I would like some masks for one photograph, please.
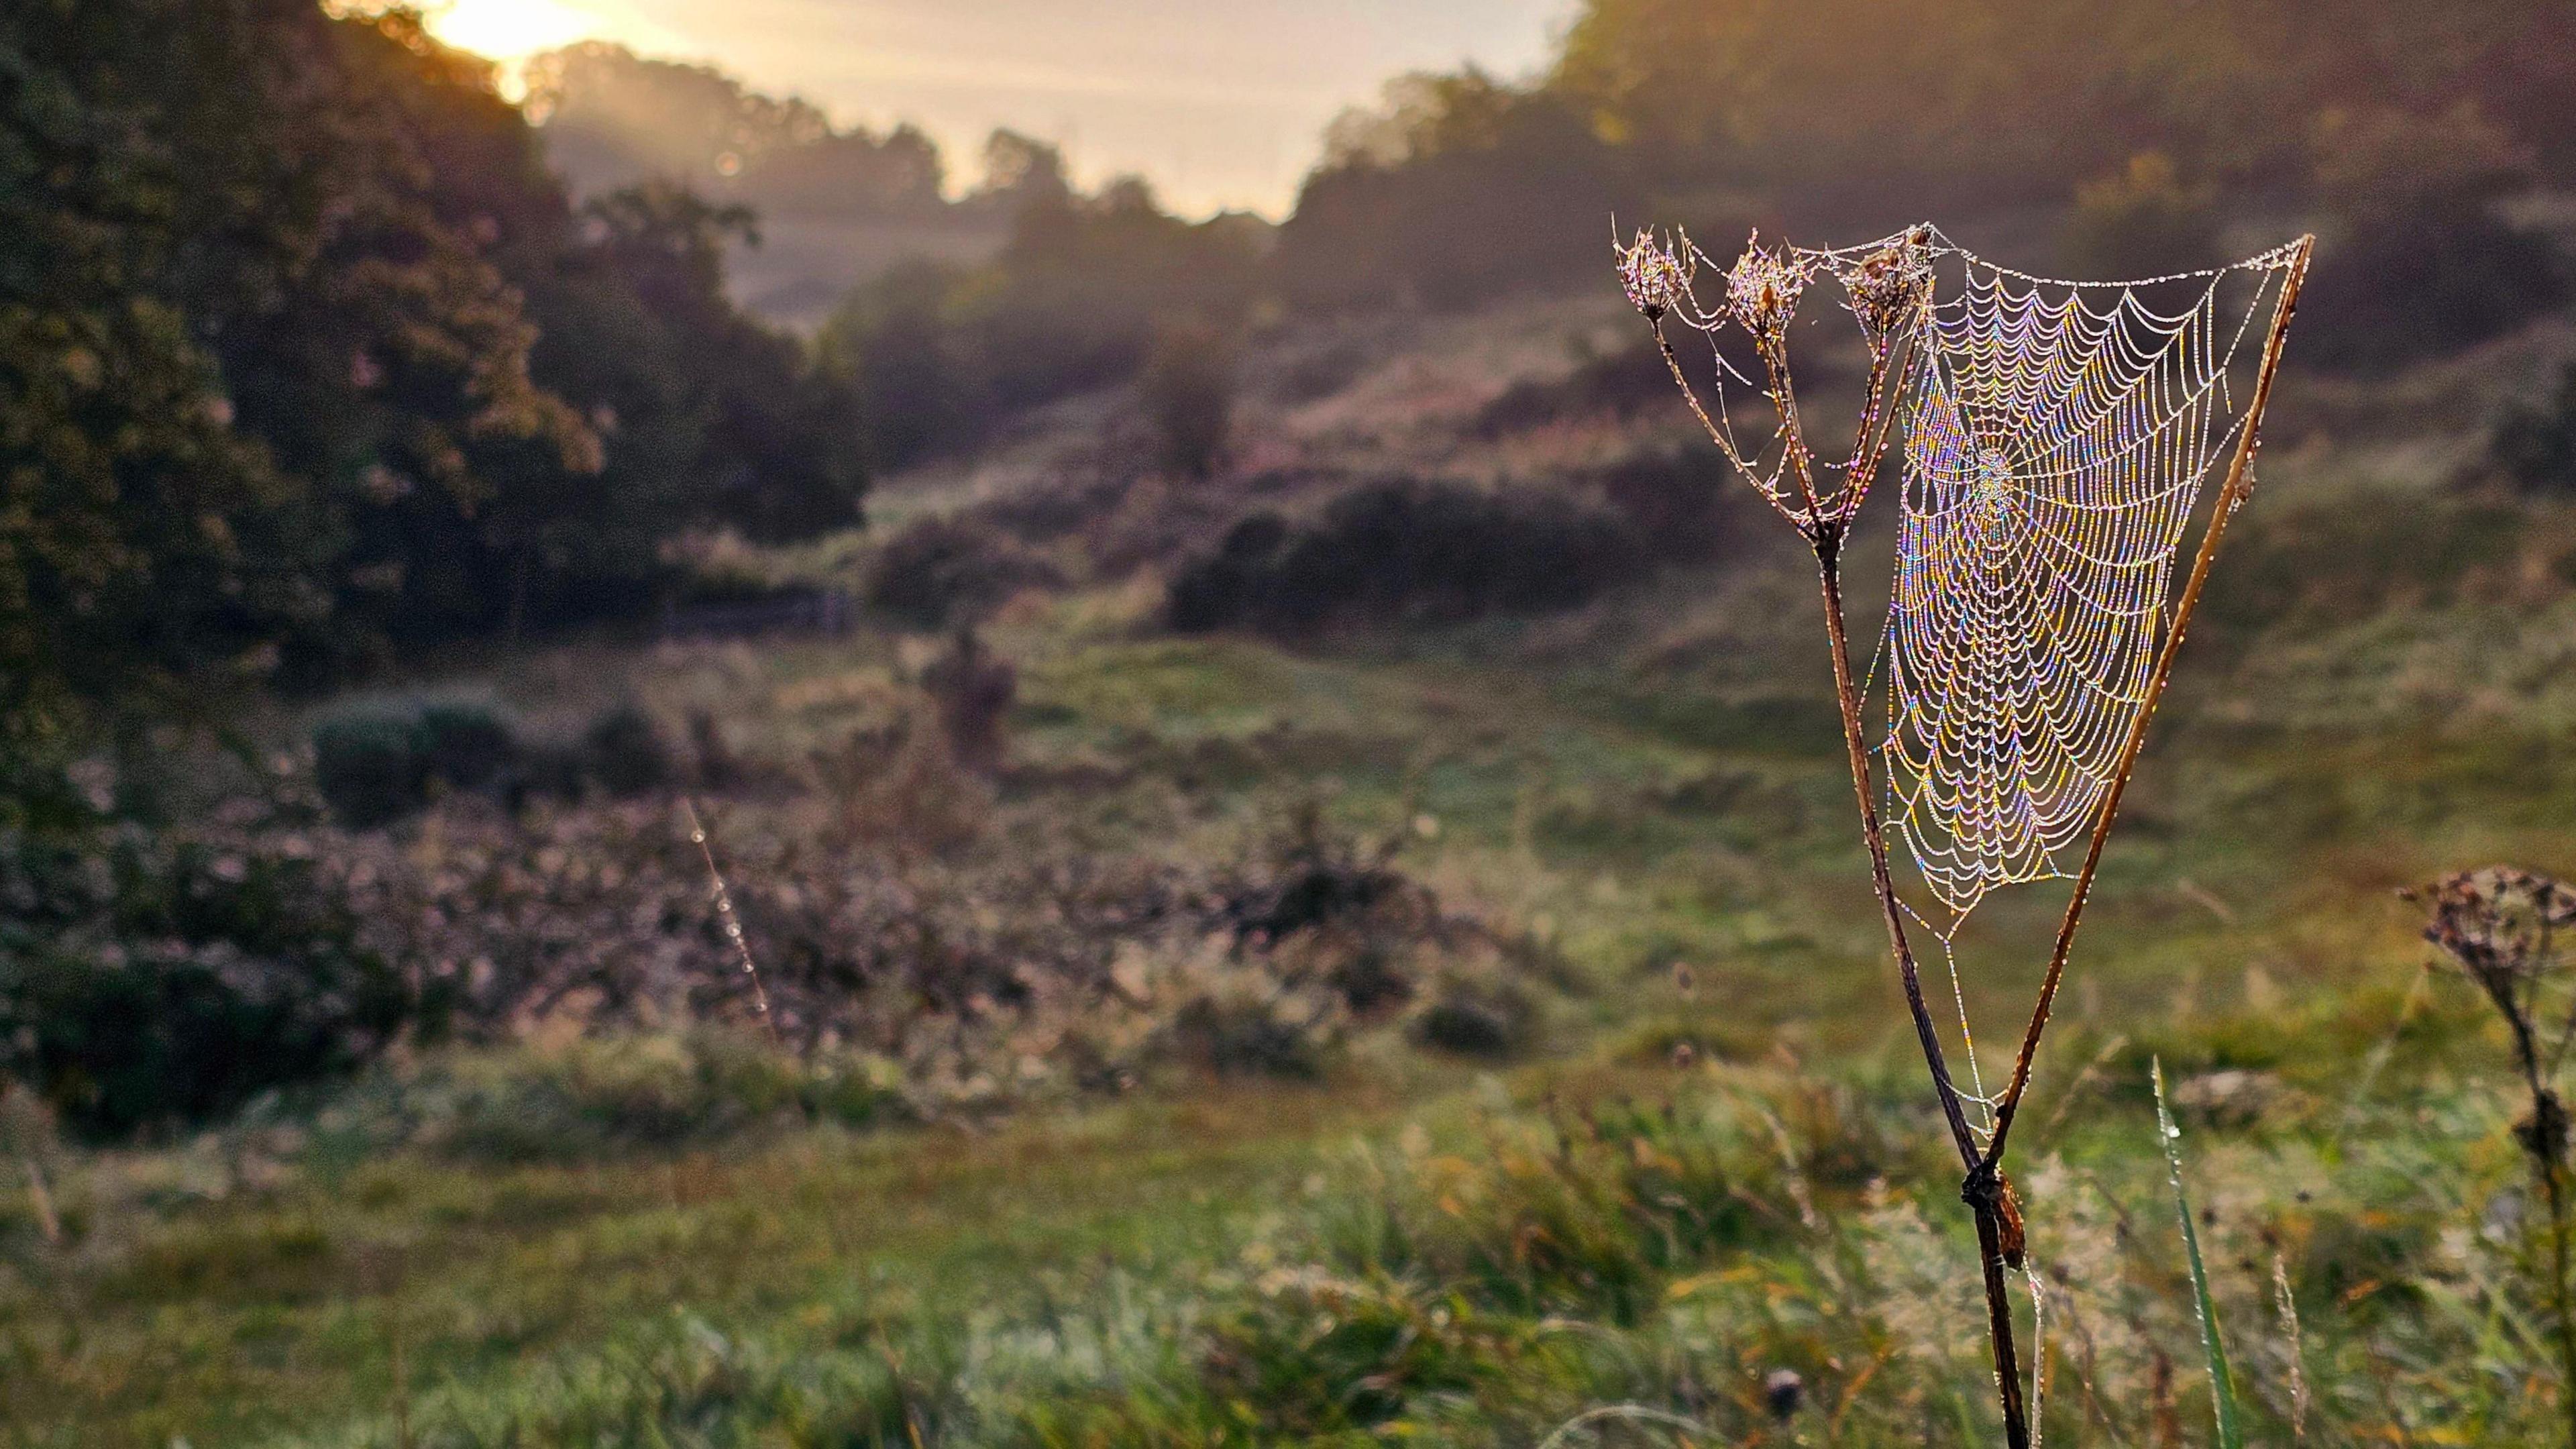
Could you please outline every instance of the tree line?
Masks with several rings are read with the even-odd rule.
[[[650,591],[675,532],[720,523],[761,539],[790,539],[857,521],[867,470],[847,391],[800,344],[746,319],[722,292],[723,244],[753,218],[654,182],[573,203],[487,64],[432,41],[413,12],[334,16],[305,0],[31,0],[0,15],[0,723],[14,752],[208,673],[319,686],[434,641],[598,615]]]

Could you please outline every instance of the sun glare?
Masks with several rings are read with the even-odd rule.
[[[599,34],[605,29],[598,16],[562,0],[448,0],[447,4],[427,6],[428,29],[438,40],[512,66],[535,54]]]

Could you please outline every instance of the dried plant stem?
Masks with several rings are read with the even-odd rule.
[[[2566,1110],[2552,1087],[2548,1085],[2526,1012],[2507,1011],[2516,1057],[2532,1102],[2531,1118],[2524,1131],[2518,1133],[2545,1201],[2550,1219],[2552,1257],[2551,1292],[2562,1370],[2561,1408],[2570,1416],[2570,1444],[2576,1446],[2576,1309],[2571,1309],[2569,1269],[2570,1229],[2565,1176]]]
[[[1991,1169],[1982,1181],[1978,1174],[1983,1161],[1920,983],[1920,975],[1893,886],[1883,828],[1871,783],[1860,695],[1852,672],[1839,571],[1840,530],[1818,535],[1816,546],[1830,652],[1849,763],[1876,891],[1912,1019],[1945,1118],[1969,1179],[1961,1194],[1975,1212],[1994,1366],[2008,1449],[2030,1449],[2030,1429],[2022,1390],[2005,1264],[2002,1210]]]
[[[691,841],[698,849],[710,878],[713,897],[726,934],[735,951],[740,968],[751,986],[756,1010],[773,1043],[778,1044],[782,1039],[754,958],[750,950],[726,882],[713,854],[710,838],[691,797],[683,795],[680,802],[689,827]]]
[[[2301,238],[2287,267],[2269,327],[2243,430],[2164,640],[2145,691],[2143,706],[2132,720],[2072,890],[2010,1082],[1998,1105],[1983,1165],[1990,1169],[2000,1166],[2015,1115],[2028,1086],[2037,1049],[2046,1028],[2099,863],[2128,784],[2221,543],[2236,510],[2250,491],[2252,459],[2259,445],[2260,428],[2314,244],[2313,235]]]
[[[1839,713],[1873,881],[1918,1040],[1964,1172],[1960,1195],[1976,1219],[1999,1400],[2009,1449],[2030,1449],[2034,1439],[2020,1375],[2005,1269],[2024,1262],[2025,1236],[2018,1204],[2002,1169],[2009,1128],[2023,1098],[2109,831],[2227,524],[2250,487],[2250,463],[2314,240],[2302,237],[2287,265],[2243,428],[2211,519],[2153,668],[2142,710],[2129,727],[2006,1091],[1995,1105],[1989,1136],[1980,1141],[1948,1067],[1892,880],[1885,832],[1873,787],[1861,692],[1853,674],[1839,567],[1851,527],[1874,480],[1917,352],[1916,332],[1931,324],[1929,271],[1919,265],[1928,230],[1920,229],[1841,276],[1870,345],[1870,369],[1853,447],[1837,486],[1826,487],[1807,438],[1788,357],[1788,328],[1804,278],[1790,252],[1764,253],[1755,240],[1729,275],[1728,314],[1752,337],[1777,419],[1782,462],[1766,476],[1698,397],[1661,323],[1674,312],[1706,331],[1689,290],[1698,258],[1685,236],[1679,253],[1643,234],[1620,254],[1629,298],[1652,324],[1660,353],[1700,425],[1730,463],[1807,539],[1816,556]],[[1795,488],[1794,500],[1779,484],[1783,474]],[[2576,1389],[2576,1351],[2571,1351],[2571,1387]]]
[[[27,1180],[30,1203],[36,1216],[41,1235],[48,1246],[60,1245],[63,1234],[62,1224],[41,1165],[34,1155],[21,1153],[20,1163]]]

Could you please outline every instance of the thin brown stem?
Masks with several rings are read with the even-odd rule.
[[[1760,484],[1758,471],[1740,454],[1731,437],[1709,414],[1689,379],[1660,321],[1650,324],[1659,350],[1687,405],[1706,433],[1732,466],[1748,481],[1773,509],[1803,532],[1807,526],[1805,520],[1787,506],[1773,490]]]
[[[783,1040],[728,886],[713,853],[710,837],[691,797],[683,795],[681,805],[689,827],[691,841],[698,849],[710,879],[712,895],[724,930],[736,954],[739,967],[751,986],[756,1011],[774,1045]]]
[[[2037,1049],[2047,1026],[2107,839],[2215,558],[2233,516],[2249,489],[2251,462],[2258,446],[2260,426],[2277,373],[2287,332],[2305,276],[2315,238],[2304,237],[2288,266],[2267,335],[2244,428],[2157,659],[2140,709],[2127,733],[2052,949],[2050,961],[2007,1088],[1996,1108],[1994,1129],[1981,1165],[1988,1170],[2000,1168],[2011,1126],[2029,1083]]]
[[[44,1242],[49,1246],[59,1246],[63,1236],[62,1224],[40,1162],[32,1153],[21,1153],[20,1163],[28,1184],[28,1195]]]
[[[1814,456],[1806,441],[1788,364],[1785,335],[1757,336],[1757,349],[1763,363],[1773,402],[1781,419],[1786,465],[1791,471],[1816,529],[1825,527],[1825,511],[1816,485]]]
[[[2553,1304],[2560,1349],[2562,1376],[2561,1407],[2570,1417],[2570,1445],[2576,1445],[2576,1309],[2570,1309],[2570,1227],[2561,1167],[2533,1154],[2534,1171],[2542,1186],[2550,1217],[2553,1260]]]
[[[1839,580],[1839,529],[1818,540],[1817,551],[1830,651],[1849,764],[1876,891],[1912,1019],[1946,1121],[1969,1178],[1967,1197],[1976,1219],[1995,1373],[2009,1449],[2027,1449],[2031,1441],[2020,1376],[2005,1266],[2002,1224],[1996,1200],[1980,1191],[1981,1157],[1926,1000],[1892,881],[1883,829],[1872,790],[1859,692],[1851,670],[1846,622]]]
[[[2576,1308],[2571,1308],[2569,1272],[2570,1230],[2565,1190],[2566,1110],[2543,1074],[2538,1044],[2527,1013],[2508,1001],[2504,1012],[2513,1038],[2516,1062],[2522,1073],[2531,1103],[2531,1116],[2519,1133],[2549,1211],[2552,1249],[2552,1303],[2559,1342],[2562,1376],[2561,1407],[2570,1417],[2570,1449],[2576,1449]]]

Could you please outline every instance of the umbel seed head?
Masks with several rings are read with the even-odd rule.
[[[1917,311],[1931,287],[1932,272],[1928,247],[1928,231],[1918,226],[1889,245],[1868,254],[1840,274],[1852,310],[1873,346],[1899,331]]]
[[[1640,229],[1631,244],[1618,248],[1618,267],[1628,299],[1651,322],[1658,322],[1666,313],[1678,309],[1689,299],[1696,269],[1696,252],[1690,247],[1686,233],[1680,235],[1677,244],[1657,240],[1650,231]]]
[[[1785,334],[1807,279],[1806,269],[1785,247],[1775,252],[1760,247],[1758,229],[1748,238],[1748,246],[1728,274],[1728,310],[1737,322],[1757,337],[1777,337]]]

